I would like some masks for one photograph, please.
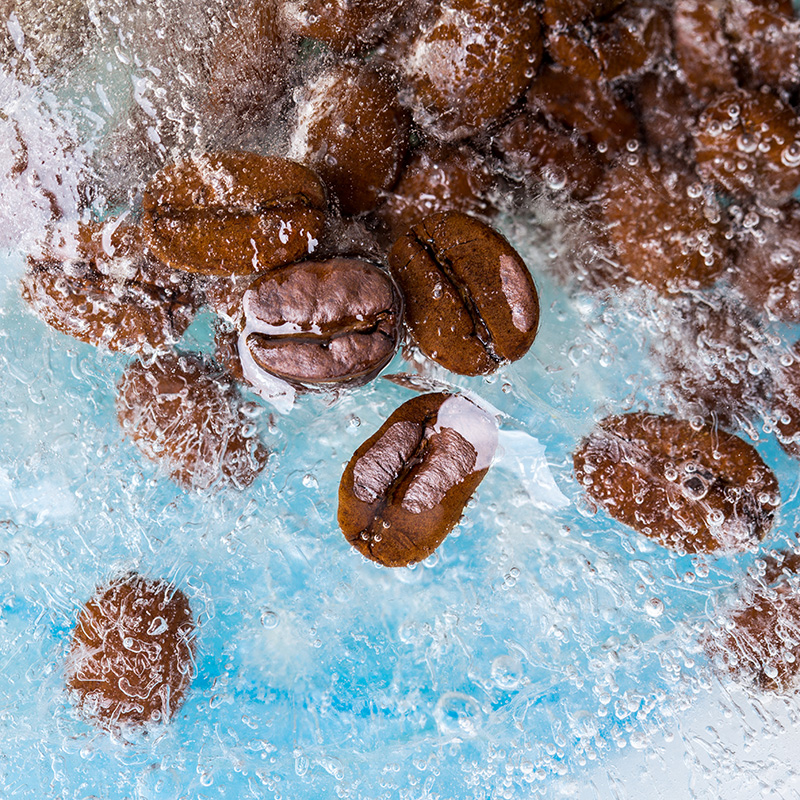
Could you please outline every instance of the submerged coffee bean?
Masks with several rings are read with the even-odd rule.
[[[252,274],[291,262],[314,250],[324,226],[326,201],[323,186],[313,171],[292,161],[245,152],[198,153],[167,167],[155,175],[144,194],[142,228],[146,243],[157,257],[173,268],[208,275]]]
[[[126,369],[118,387],[117,416],[124,431],[147,457],[163,466],[173,480],[185,489],[206,489],[218,486],[248,487],[267,463],[267,450],[253,433],[253,425],[246,415],[241,399],[228,378],[213,363],[194,356],[169,353],[148,365],[136,362]]]
[[[245,326],[239,340],[239,352],[245,377],[258,391],[263,385],[268,392],[272,390],[270,376],[295,384],[318,386],[348,383],[364,383],[376,375],[391,359],[398,346],[402,315],[402,303],[399,291],[389,275],[370,263],[356,259],[333,258],[318,262],[303,262],[281,268],[257,279],[243,296]]]
[[[338,522],[348,542],[368,558],[389,567],[403,566],[423,560],[437,548],[460,519],[465,505],[487,472],[497,446],[497,425],[492,417],[463,396],[438,393],[415,397],[396,410],[376,433],[357,450],[346,467],[340,484]]]
[[[735,436],[709,426],[695,427],[688,422],[671,417],[640,412],[605,418],[574,454],[575,475],[590,496],[614,518],[663,545],[682,552],[746,551],[764,537],[772,525],[772,518],[780,501],[778,481],[752,446]]]
[[[81,712],[104,728],[113,729],[155,722],[167,722],[181,706],[194,673],[195,625],[187,597],[172,584],[131,573],[100,587],[82,610],[72,637],[66,672],[67,685],[74,694]]]
[[[40,317],[58,331],[93,345],[105,347],[111,350],[147,354],[168,349],[179,339],[191,322],[198,304],[189,276],[169,270],[145,254],[138,229],[131,225],[114,221],[105,225],[89,224],[79,226],[76,240],[50,250],[44,259],[29,259],[27,272],[22,281],[22,295]]]
[[[406,305],[406,322],[412,337],[423,353],[451,371],[465,375],[487,374],[495,371],[502,363],[519,359],[528,351],[536,336],[539,318],[538,294],[526,265],[511,245],[498,233],[484,223],[460,212],[444,212],[429,216],[397,240],[390,254],[390,267],[404,294]]]
[[[737,604],[727,615],[726,623],[705,638],[704,645],[707,653],[739,682],[752,684],[764,691],[788,692],[796,689],[800,662],[800,597],[798,593],[798,574],[800,559],[794,553],[778,553],[776,557],[766,557],[764,574],[747,579],[741,589]]]

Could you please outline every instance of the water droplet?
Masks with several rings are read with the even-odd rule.
[[[279,619],[276,613],[267,609],[262,612],[260,619],[261,625],[266,629],[273,629],[278,626]]]
[[[659,599],[654,597],[648,600],[644,605],[645,610],[648,616],[655,618],[661,616],[664,610],[664,603]]]
[[[4,551],[0,551],[0,567],[4,567],[8,564],[10,560],[10,556],[8,552]]]
[[[307,488],[318,488],[318,482],[315,476],[309,473],[307,473],[302,480],[303,486]]]
[[[432,291],[432,297],[437,300],[441,298],[443,293],[443,288],[441,284],[437,283],[434,287]]]

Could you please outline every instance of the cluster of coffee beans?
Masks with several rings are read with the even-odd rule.
[[[686,308],[685,326],[727,354],[731,326],[697,297],[720,279],[733,285],[753,314],[800,321],[798,204],[791,197],[800,182],[800,27],[787,0],[420,0],[328,4],[313,0],[263,0],[237,8],[207,50],[199,105],[223,142],[166,159],[164,147],[152,149],[157,163],[136,201],[122,215],[81,222],[71,236],[55,235],[29,267],[22,293],[45,322],[86,342],[141,356],[127,368],[119,386],[118,417],[128,436],[186,489],[250,485],[266,462],[266,451],[250,423],[237,381],[286,412],[297,394],[358,386],[380,374],[404,339],[408,347],[460,375],[485,375],[526,355],[539,329],[539,304],[531,273],[511,245],[487,224],[500,196],[528,198],[546,193],[582,211],[603,256],[582,267],[586,286],[598,289],[644,284]],[[714,426],[665,415],[634,413],[603,420],[575,452],[575,473],[589,495],[615,518],[669,547],[688,552],[749,549],[767,533],[780,500],[776,479],[751,446]],[[338,521],[348,541],[364,555],[389,567],[427,558],[452,529],[492,461],[498,435],[494,419],[465,396],[430,393],[402,405],[354,455],[341,478]],[[73,686],[101,719],[130,720],[167,716],[185,693],[187,673],[170,659],[191,659],[189,608],[179,592],[133,577],[113,582],[88,605],[75,636]],[[683,401],[699,404],[705,417],[726,421],[754,409],[742,359],[699,364],[698,335],[681,334],[663,349]],[[786,370],[761,379],[756,394],[780,414],[780,441],[795,454],[800,428],[800,382]],[[173,350],[201,305],[218,313],[217,359]],[[232,149],[283,109],[291,97],[285,141],[258,150]],[[142,688],[128,677],[138,657],[159,675]],[[163,626],[169,644],[154,661],[147,648]],[[129,626],[146,633],[111,639],[103,630]],[[147,136],[132,123],[140,142],[161,142],[159,129]],[[150,700],[155,686],[168,687],[157,710]],[[745,612],[733,619],[759,637]]]

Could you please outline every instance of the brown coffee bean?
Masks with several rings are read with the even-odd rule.
[[[440,139],[455,140],[477,133],[498,120],[521,96],[541,61],[542,45],[538,16],[534,3],[526,1],[445,0],[437,17],[430,24],[426,22],[411,45],[402,67],[414,96],[414,115],[417,122],[431,129]]]
[[[266,464],[267,451],[252,431],[253,426],[236,391],[226,376],[212,363],[195,356],[171,353],[160,357],[150,365],[135,362],[126,369],[118,386],[117,415],[123,430],[147,457],[163,466],[173,480],[185,489],[203,489],[231,485],[238,488],[249,486]]]
[[[694,96],[706,104],[722,93],[737,89],[737,81],[723,22],[727,0],[676,0],[673,12],[674,48],[676,57],[687,85]]]
[[[320,181],[310,169],[291,161],[244,152],[194,154],[165,168],[154,176],[143,196],[142,231],[147,245],[157,257],[173,268],[208,275],[248,274],[266,270],[296,260],[314,249],[324,225],[325,194]]]
[[[465,375],[487,374],[495,371],[502,363],[519,359],[528,351],[536,336],[539,319],[538,295],[532,277],[520,256],[502,236],[484,223],[459,212],[443,212],[426,218],[397,240],[389,256],[390,267],[403,292],[406,305],[406,322],[411,336],[423,353],[451,371]]]
[[[800,120],[792,109],[771,95],[740,90],[721,95],[706,107],[699,119],[695,137],[695,147],[698,172],[704,180],[716,182],[736,197],[747,198],[755,196],[767,202],[779,205],[786,202],[800,183]]]
[[[792,199],[785,207],[757,215],[760,219],[756,226],[748,229],[748,235],[737,253],[733,284],[753,308],[771,315],[785,322],[794,323],[800,322],[800,203]]]
[[[633,112],[606,81],[585,79],[578,72],[556,64],[549,64],[538,71],[526,95],[527,107],[533,112],[541,114],[551,123],[557,125],[586,139],[612,157],[622,152],[628,142],[639,138],[639,125]]]
[[[665,389],[680,416],[691,417],[697,415],[707,419],[715,418],[725,427],[738,427],[754,416],[769,393],[769,380],[763,365],[768,348],[765,334],[758,322],[742,304],[709,294],[701,299],[686,295],[664,297],[659,309],[658,335],[654,337],[654,361],[660,364],[667,376],[668,383]]]
[[[616,13],[596,22],[589,22],[563,30],[555,28],[548,33],[547,50],[555,62],[568,69],[573,70],[585,79],[596,81],[601,79],[612,80],[633,75],[664,58],[669,54],[671,42],[668,18],[664,7],[640,0],[628,0]]]
[[[354,259],[335,258],[320,262],[303,262],[276,270],[256,280],[244,296],[245,326],[239,341],[239,352],[245,377],[258,391],[266,379],[272,386],[269,376],[307,387],[328,387],[345,384],[358,385],[372,379],[391,359],[398,347],[402,317],[402,303],[400,293],[390,276],[370,263]]]
[[[404,169],[398,182],[378,211],[379,216],[387,225],[392,235],[392,241],[430,214],[453,210],[480,216],[489,216],[495,212],[490,196],[495,180],[484,159],[474,150],[465,145],[426,145],[415,152]]]
[[[159,580],[149,580],[135,573],[130,573],[99,588],[82,610],[73,633],[66,668],[66,681],[82,713],[104,728],[112,730],[156,722],[168,722],[182,705],[195,671],[195,626],[187,596],[173,585]]]
[[[795,458],[800,458],[800,342],[797,342],[789,352],[776,364],[771,365],[772,390],[769,396],[768,417],[780,445],[788,454]]]
[[[298,105],[296,125],[290,147],[291,157],[314,168],[339,200],[342,213],[351,215],[371,210],[377,205],[380,194],[394,184],[398,176],[407,144],[407,115],[400,105],[395,91],[388,79],[372,68],[351,63],[332,67],[305,87],[304,96]]]
[[[604,175],[604,164],[594,147],[574,134],[570,135],[560,130],[552,128],[539,118],[523,112],[499,131],[493,138],[492,142],[494,151],[502,161],[506,172],[509,176],[526,184],[535,192],[539,191],[543,183],[556,190],[564,190],[578,200],[585,200],[594,194]]]
[[[610,13],[624,2],[624,0],[543,0],[542,9],[542,21],[549,27],[559,28],[573,25],[588,18],[601,17]]]
[[[685,83],[671,69],[661,69],[644,75],[632,85],[636,111],[648,149],[662,159],[677,160],[687,165],[694,164],[692,131],[696,117],[695,101]]]
[[[350,0],[345,3],[339,2],[331,3],[326,0],[294,0],[281,4],[281,24],[293,34],[322,41],[338,53],[351,54],[360,52],[374,45],[391,25],[400,3],[395,0]]]
[[[239,130],[257,125],[262,127],[272,121],[276,103],[287,86],[289,68],[291,64],[291,38],[283,34],[278,25],[278,10],[276,0],[256,0],[241,3],[213,44],[210,61],[206,109],[214,121],[210,125],[222,126],[230,135],[230,129],[238,126]]]
[[[727,263],[728,246],[721,220],[721,210],[712,192],[703,187],[696,176],[681,169],[675,170],[640,156],[634,163],[623,162],[607,172],[598,194],[609,236],[628,279],[648,283],[661,292],[708,286],[721,274]]]
[[[751,548],[769,532],[780,498],[777,480],[753,447],[737,437],[711,426],[696,427],[685,420],[639,412],[605,418],[582,443],[574,455],[575,474],[591,499],[598,503],[614,518],[667,547],[686,553],[708,553],[718,551],[743,551]]]
[[[190,283],[183,274],[173,272],[145,254],[138,228],[118,221],[103,225],[89,224],[79,226],[76,240],[48,247],[47,258],[29,259],[27,272],[22,281],[22,295],[41,318],[57,330],[96,346],[103,346],[115,351],[134,352],[145,354],[168,349],[181,337],[193,318],[199,302]]]
[[[463,396],[438,393],[415,397],[398,408],[374,435],[358,448],[345,469],[339,488],[338,522],[348,542],[367,558],[389,567],[403,566],[423,560],[436,549],[461,518],[465,506],[491,465],[497,442],[497,425],[492,417]]]
[[[770,556],[766,558],[766,570],[763,576],[747,578],[741,588],[737,604],[729,611],[725,625],[706,636],[703,643],[709,656],[720,663],[723,669],[738,681],[755,686],[763,691],[786,692],[795,690],[800,666],[800,596],[798,589],[797,573],[800,569],[800,560],[796,554],[780,553],[777,558]]]

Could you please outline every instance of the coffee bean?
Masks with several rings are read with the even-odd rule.
[[[543,115],[553,128],[559,127],[576,134],[602,149],[611,158],[623,152],[628,141],[639,139],[639,126],[635,115],[607,81],[586,79],[574,70],[554,64],[548,64],[539,70],[526,94],[526,106],[530,112]]]
[[[398,408],[374,435],[358,448],[345,469],[339,488],[339,524],[348,542],[366,557],[389,567],[403,566],[423,560],[437,548],[460,519],[465,506],[490,466],[497,445],[497,427],[493,417],[462,396],[437,393],[415,397]]]
[[[705,637],[703,644],[710,657],[739,682],[753,685],[763,691],[786,692],[795,690],[800,666],[800,646],[797,641],[800,628],[800,596],[797,591],[800,560],[794,553],[780,553],[766,558],[764,574],[757,573],[744,581],[736,604],[726,615],[725,624]]]
[[[465,375],[487,374],[496,371],[502,363],[520,359],[531,346],[537,333],[539,317],[538,295],[532,277],[520,256],[502,236],[487,225],[460,212],[444,212],[429,216],[396,241],[390,255],[390,267],[403,292],[406,305],[406,322],[411,336],[423,353],[451,371]]]
[[[711,426],[694,426],[685,420],[639,412],[605,418],[582,443],[574,455],[575,474],[591,499],[600,504],[612,517],[664,545],[680,552],[702,553],[751,550],[767,533],[780,500],[777,480],[752,446],[735,436]]]
[[[495,212],[491,199],[491,191],[497,182],[483,159],[478,152],[465,145],[458,146],[429,144],[416,150],[404,168],[398,182],[388,195],[378,214],[392,232],[392,241],[428,215],[442,211],[459,211],[475,215],[489,216]]]
[[[578,200],[584,200],[593,195],[604,176],[604,162],[598,155],[593,146],[576,135],[571,135],[550,126],[540,118],[523,111],[496,134],[492,141],[494,151],[502,161],[508,175],[516,180],[522,181],[534,193],[540,192],[543,183],[552,189],[565,191]]]
[[[616,250],[620,263],[629,279],[646,282],[662,292],[707,286],[714,282],[727,265],[728,245],[722,223],[721,210],[713,193],[704,188],[696,175],[683,169],[673,169],[641,156],[634,164],[620,163],[608,172],[598,193],[610,239]]]
[[[695,147],[698,173],[705,181],[713,181],[736,197],[746,199],[754,196],[768,203],[779,205],[785,203],[800,184],[800,121],[793,109],[774,96],[760,92],[740,90],[717,96],[705,109],[699,119],[695,133]]]
[[[51,248],[44,259],[28,259],[28,270],[22,281],[22,295],[41,318],[56,330],[96,346],[103,346],[115,351],[135,352],[144,354],[166,350],[178,340],[191,322],[198,304],[198,298],[186,276],[168,269],[145,254],[138,229],[126,223],[80,225],[77,241],[65,242]]]
[[[243,296],[245,326],[239,340],[239,350],[244,376],[257,390],[269,376],[307,387],[328,387],[345,384],[358,385],[371,379],[388,363],[397,349],[402,319],[402,303],[399,291],[389,275],[370,263],[355,259],[334,258],[320,262],[303,262],[278,269],[257,279]]]
[[[445,0],[436,19],[424,22],[402,65],[408,84],[413,91],[414,115],[417,122],[432,129],[440,139],[456,140],[482,131],[501,117],[522,95],[541,61],[542,43],[536,6],[529,1]]]
[[[154,176],[144,194],[142,228],[146,243],[157,257],[173,268],[209,275],[220,275],[257,273],[295,260],[314,250],[324,225],[325,196],[322,184],[311,170],[288,160],[245,152],[195,154],[166,167]]]
[[[357,53],[375,44],[391,24],[400,4],[395,0],[350,0],[345,3],[331,3],[326,0],[295,0],[281,3],[281,23],[288,30],[297,35],[322,41],[338,53],[347,54]]]
[[[214,42],[209,60],[209,77],[205,108],[211,119],[207,121],[210,126],[222,127],[226,135],[231,136],[233,129],[246,136],[253,129],[262,129],[272,121],[276,112],[276,103],[288,85],[288,73],[291,67],[292,42],[290,37],[283,34],[278,25],[278,9],[275,0],[256,0],[240,4]]]
[[[151,364],[133,363],[125,371],[118,387],[117,416],[124,431],[147,457],[163,466],[173,480],[185,489],[203,489],[231,485],[238,488],[249,486],[264,467],[268,453],[252,431],[253,426],[237,393],[226,376],[212,363],[195,356],[171,353],[160,357]]]
[[[290,147],[290,156],[316,170],[339,201],[342,213],[352,215],[374,209],[382,192],[390,188],[397,180],[407,143],[408,115],[399,104],[396,91],[386,76],[370,67],[349,63],[336,65],[322,73],[306,87],[298,106],[296,124]]]
[[[667,57],[671,48],[669,21],[665,9],[646,0],[629,0],[614,13],[600,20],[592,21],[566,29],[551,29],[547,41],[547,50],[555,62],[578,73],[582,77],[591,81],[610,80],[633,75],[662,59]]]
[[[766,209],[759,215],[756,226],[746,229],[747,235],[737,254],[733,283],[752,307],[789,323],[800,323],[800,202],[792,200],[780,209]]]
[[[173,585],[159,580],[150,580],[131,572],[99,588],[82,610],[72,636],[66,671],[66,681],[82,713],[104,728],[112,730],[156,722],[168,722],[181,706],[195,672],[195,626],[187,597]]]
[[[737,80],[727,38],[724,31],[723,18],[728,4],[723,0],[676,0],[673,11],[673,21],[675,55],[687,85],[695,97],[706,103],[723,93],[737,89]]]

